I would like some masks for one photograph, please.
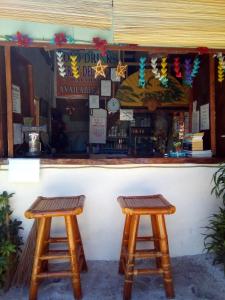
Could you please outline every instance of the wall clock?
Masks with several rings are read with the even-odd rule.
[[[112,112],[113,113],[117,112],[120,108],[120,104],[119,100],[115,98],[111,98],[107,103],[107,108],[108,112]]]

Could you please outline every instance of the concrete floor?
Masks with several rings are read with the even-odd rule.
[[[225,300],[225,279],[222,265],[217,266],[213,266],[211,257],[204,255],[198,255],[194,256],[187,256],[172,259],[174,283],[177,300]],[[83,295],[83,300],[117,300],[122,299],[123,281],[123,276],[117,274],[118,266],[118,262],[110,261],[88,261],[89,272],[81,275]],[[132,295],[132,300],[161,300],[166,299],[163,288],[163,282],[161,277],[155,276],[143,276],[135,278]],[[70,300],[74,299],[72,295],[70,280],[64,280],[44,281],[39,288],[39,295],[38,300]],[[28,300],[28,291],[26,288],[22,289],[11,288],[6,294],[0,295],[0,300]]]

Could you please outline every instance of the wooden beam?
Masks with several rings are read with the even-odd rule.
[[[225,49],[220,49],[208,48],[208,49],[181,47],[183,48],[175,47],[163,47],[145,46],[141,46],[133,44],[126,44],[118,45],[108,44],[106,50],[117,51],[141,51],[150,52],[150,54],[184,54],[195,53],[200,54],[204,52],[205,53],[210,53],[214,54],[220,52],[225,53]],[[96,50],[96,48],[94,44],[71,44],[53,45],[49,43],[51,42],[45,41],[36,41],[27,46],[29,48],[43,48],[47,50],[68,49],[92,50]],[[0,46],[18,46],[18,43],[16,42],[0,41]]]
[[[209,87],[210,99],[210,133],[211,145],[211,149],[214,156],[216,153],[216,124],[215,101],[215,59],[213,55],[211,55],[213,54],[209,55],[209,79],[210,83]]]
[[[14,156],[13,149],[14,131],[13,133],[13,110],[12,91],[12,85],[11,66],[11,48],[10,46],[6,46],[5,49],[5,57],[6,77],[6,82],[7,102],[7,123],[8,143],[8,157],[12,157]]]

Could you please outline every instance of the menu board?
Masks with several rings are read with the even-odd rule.
[[[106,143],[106,139],[107,119],[107,111],[103,109],[93,109],[91,114],[90,117],[89,137],[89,143],[95,143],[104,144]]]

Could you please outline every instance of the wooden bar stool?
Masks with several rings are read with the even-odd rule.
[[[87,266],[80,234],[76,216],[82,213],[85,198],[82,194],[81,196],[63,197],[38,197],[31,207],[25,213],[26,218],[35,218],[38,222],[38,228],[32,274],[29,295],[29,300],[37,300],[38,281],[44,278],[61,277],[72,277],[72,283],[75,299],[82,299],[82,294],[80,278],[80,270],[87,271]],[[66,226],[67,237],[50,237],[51,221],[53,217],[64,217]],[[49,272],[48,269],[48,260],[69,259],[71,264],[71,271]],[[49,250],[49,243],[68,243],[68,250]]]
[[[161,195],[150,195],[146,196],[121,196],[117,199],[122,209],[122,211],[126,216],[123,234],[120,258],[119,267],[119,274],[125,274],[125,278],[123,299],[127,300],[131,299],[133,279],[133,275],[159,274],[163,275],[165,291],[168,298],[174,298],[174,292],[169,253],[167,233],[165,223],[164,214],[173,214],[176,209]],[[152,226],[152,236],[138,236],[139,218],[144,215],[148,215],[150,218]],[[142,269],[135,268],[135,259],[150,259],[155,257],[156,263],[156,268],[152,269],[148,268]],[[150,241],[154,243],[154,249],[136,249],[136,242],[148,242]]]

